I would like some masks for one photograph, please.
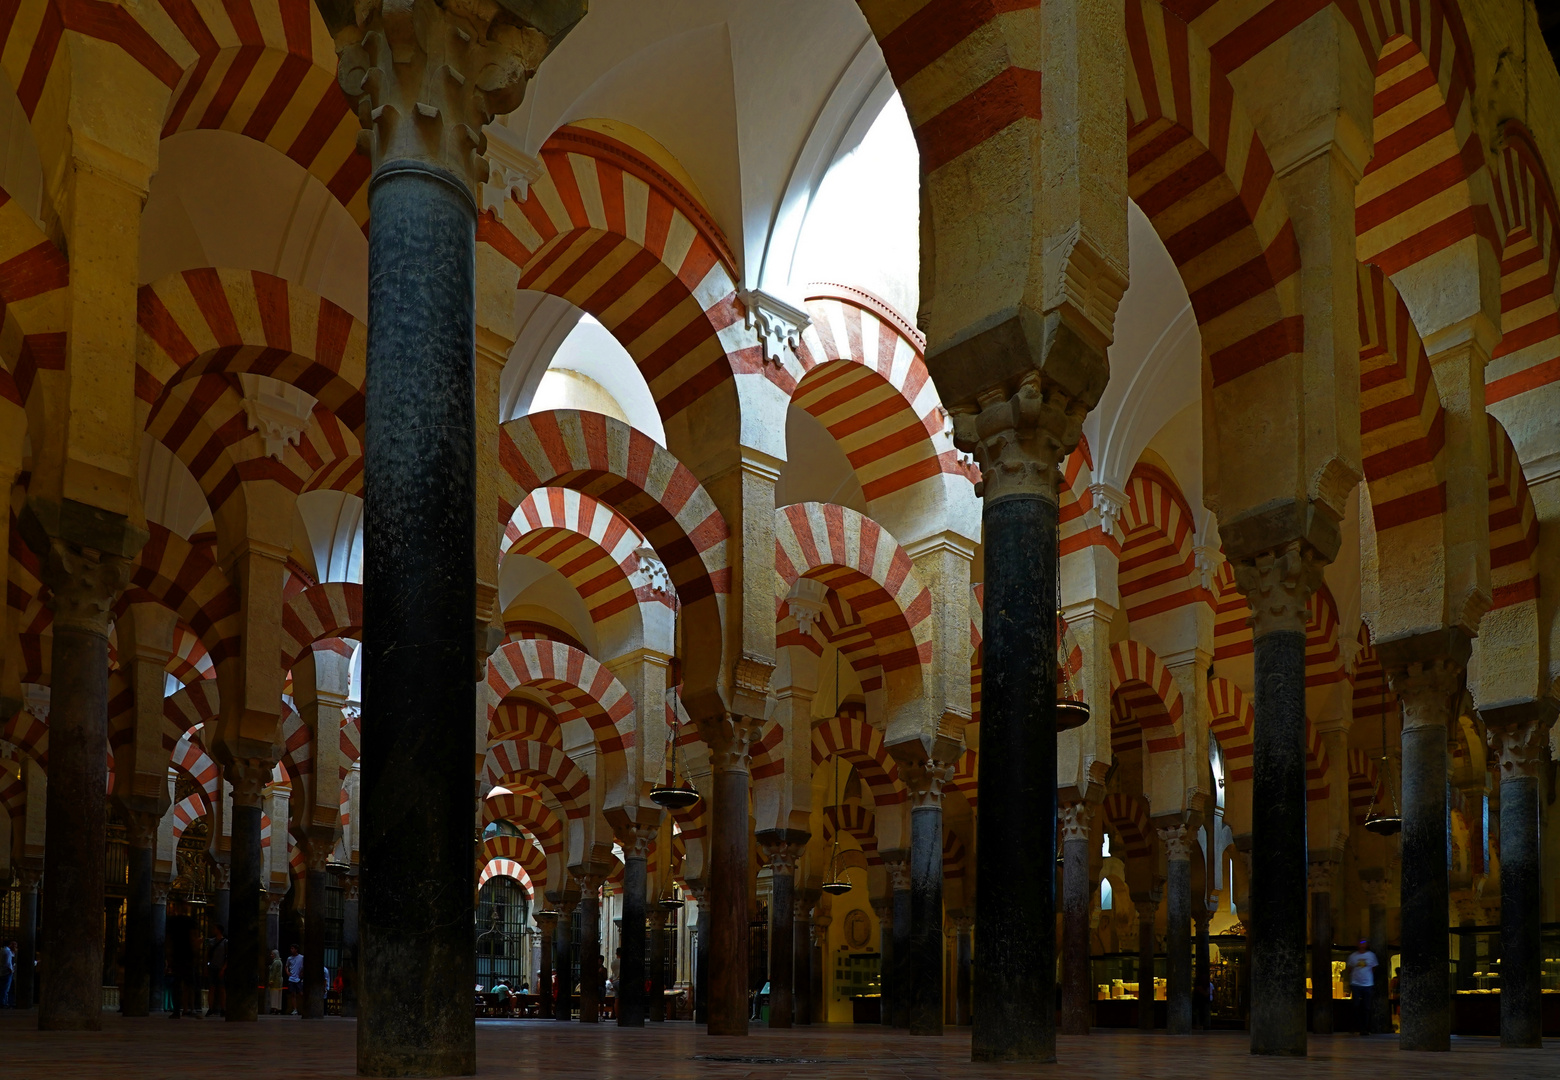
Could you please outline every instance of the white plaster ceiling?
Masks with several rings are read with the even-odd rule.
[[[304,529],[313,561],[311,569],[319,582],[363,582],[363,500],[358,496],[338,491],[318,490],[299,494],[296,504],[296,527]]]
[[[185,464],[160,441],[143,432],[140,436],[138,471],[138,480],[147,521],[162,525],[185,540],[212,523],[213,518],[204,494]]]
[[[567,408],[598,412],[621,419],[664,446],[666,441],[663,423],[649,388],[632,357],[608,330],[592,317],[575,310],[578,322],[556,348],[530,399],[523,404],[525,413]],[[525,362],[513,352],[504,372],[524,362],[533,369],[541,361],[538,355]]]
[[[786,434],[786,460],[774,489],[776,507],[809,501],[832,502],[867,514],[867,504],[862,487],[847,457],[822,423],[805,410],[790,405],[787,409]]]

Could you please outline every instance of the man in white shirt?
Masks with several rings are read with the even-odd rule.
[[[1360,940],[1356,951],[1350,955],[1347,961],[1347,968],[1350,974],[1350,986],[1358,1033],[1362,1035],[1370,1035],[1371,1007],[1375,982],[1374,970],[1379,964],[1374,953],[1370,951],[1368,941]]]
[[[295,943],[289,947],[289,955],[285,963],[287,984],[291,1005],[289,1012],[301,1012],[302,994],[303,957]]]

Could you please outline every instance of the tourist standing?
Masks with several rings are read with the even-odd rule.
[[[17,944],[14,940],[0,947],[0,1008],[14,1008],[14,988],[16,976]]]
[[[289,955],[286,962],[286,986],[288,997],[287,1014],[301,1012],[303,959],[296,944],[289,945]]]
[[[1347,967],[1350,973],[1350,985],[1357,1030],[1360,1035],[1369,1035],[1371,1007],[1375,982],[1374,971],[1379,962],[1369,948],[1368,941],[1360,940],[1356,951],[1348,956]]]
[[[282,1003],[284,972],[284,966],[277,949],[271,949],[267,983],[267,1003],[269,1014],[278,1015],[282,1012]]]
[[[225,971],[227,960],[227,941],[224,927],[218,924],[214,929],[214,935],[208,944],[207,957],[207,973],[210,989],[210,1007],[207,1014],[225,1015]]]

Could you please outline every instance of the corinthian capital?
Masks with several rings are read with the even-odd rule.
[[[952,781],[955,769],[952,764],[931,760],[900,762],[899,774],[908,789],[912,809],[941,806],[945,786]]]
[[[990,500],[1012,495],[1038,496],[1053,502],[1058,498],[1059,463],[1078,445],[1088,406],[1033,370],[1020,379],[1017,390],[1010,395],[1003,387],[980,393],[977,406],[956,406],[952,411],[958,447],[974,454],[983,474],[977,493]]]
[[[1519,724],[1489,729],[1490,746],[1498,758],[1501,779],[1538,778],[1540,769],[1548,760],[1550,723],[1548,718],[1535,718]]]
[[[1160,839],[1165,848],[1167,859],[1171,861],[1188,861],[1190,857],[1192,841],[1184,824],[1175,824],[1157,830]]]
[[[1380,643],[1376,649],[1390,686],[1402,701],[1402,726],[1404,731],[1430,727],[1446,728],[1452,721],[1465,685],[1466,669],[1472,646],[1466,634],[1458,629],[1452,628]]]
[[[1060,810],[1063,843],[1072,842],[1086,842],[1090,840],[1091,831],[1092,807],[1085,801],[1065,803]]]
[[[1321,584],[1325,560],[1305,541],[1295,540],[1278,547],[1233,562],[1237,587],[1246,597],[1254,613],[1248,619],[1255,637],[1286,631],[1305,633],[1306,605],[1311,595]]]
[[[82,549],[52,537],[43,561],[41,579],[53,593],[47,604],[54,611],[53,627],[107,636],[111,619],[111,609],[129,582],[133,567],[128,559]]]
[[[750,755],[753,743],[758,737],[762,721],[752,718],[727,716],[698,722],[698,730],[709,749],[712,771],[716,773],[736,771],[747,772],[750,768]]]
[[[554,46],[585,15],[585,0],[317,0],[318,9],[336,44],[339,83],[356,110],[364,131],[358,137],[358,151],[369,155],[375,167],[392,160],[415,161],[447,170],[464,180],[475,198],[489,175],[483,126],[520,106],[528,81]]]

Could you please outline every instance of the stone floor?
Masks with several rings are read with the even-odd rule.
[[[1251,1058],[1243,1032],[1216,1032],[1185,1038],[1109,1033],[1059,1039],[1058,1068],[974,1066],[968,1060],[968,1032],[951,1033],[940,1039],[921,1039],[876,1028],[816,1027],[774,1033],[757,1027],[747,1039],[710,1039],[685,1022],[635,1030],[533,1021],[483,1021],[478,1024],[479,1076],[563,1080],[601,1077],[640,1080],[834,1080],[881,1080],[1023,1076],[1042,1072],[1072,1080],[1128,1080],[1134,1078],[1315,1077],[1392,1080],[1560,1077],[1560,1040],[1550,1040],[1543,1050],[1505,1051],[1493,1040],[1458,1039],[1450,1055],[1400,1054],[1394,1037],[1314,1037],[1305,1061]],[[106,1013],[101,1034],[38,1033],[34,1012],[0,1012],[0,1076],[8,1080],[120,1080],[320,1080],[353,1076],[355,1023],[336,1019],[306,1023],[294,1018],[265,1018],[255,1025],[229,1025],[219,1020],[171,1022],[162,1017],[131,1021]]]

